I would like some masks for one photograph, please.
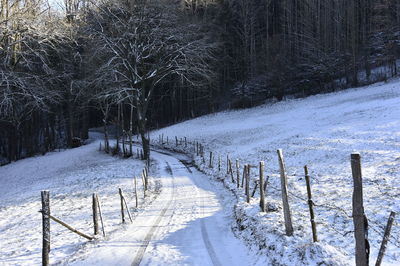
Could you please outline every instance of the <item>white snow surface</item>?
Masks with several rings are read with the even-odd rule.
[[[190,166],[185,166],[182,162],[170,155],[153,152],[152,157],[159,167],[158,176],[162,188],[160,193],[151,205],[146,208],[144,212],[138,215],[133,222],[126,230],[114,235],[112,239],[100,243],[95,247],[88,246],[78,255],[65,263],[69,265],[198,265],[263,265],[263,260],[257,259],[240,240],[235,237],[231,229],[232,219],[232,196],[218,183],[210,182],[209,178]]]
[[[384,231],[390,211],[400,213],[400,80],[393,80],[387,83],[381,83],[361,88],[264,105],[250,109],[223,112],[201,117],[152,132],[153,143],[159,143],[159,136],[163,134],[165,142],[168,135],[169,143],[162,146],[191,153],[195,152],[193,144],[185,148],[183,143],[176,147],[175,136],[179,139],[186,137],[188,141],[197,141],[205,145],[205,163],[197,156],[196,163],[202,170],[215,177],[224,179],[226,186],[239,196],[239,202],[236,207],[236,215],[246,227],[240,235],[250,244],[256,242],[262,249],[258,252],[268,257],[271,264],[292,265],[312,265],[322,261],[329,265],[336,264],[340,265],[347,264],[354,265],[354,239],[352,215],[352,201],[353,183],[350,162],[350,154],[356,152],[361,153],[364,193],[364,208],[369,221],[369,240],[371,247],[370,263],[375,263]],[[278,212],[260,213],[258,205],[258,190],[250,204],[244,203],[243,189],[236,189],[226,174],[226,154],[234,161],[239,158],[241,167],[245,162],[256,166],[260,160],[266,161],[265,174],[270,176],[267,191],[267,203],[278,207]],[[291,209],[295,232],[293,238],[285,237],[281,199],[277,149],[283,149],[288,176]],[[320,244],[313,244],[309,216],[303,166],[308,166],[310,172],[318,233]],[[400,265],[400,230],[397,216],[382,265]],[[208,169],[209,151],[214,151],[214,169]],[[221,159],[223,171],[219,172],[216,167],[218,155]],[[255,181],[258,177],[258,170],[254,168],[251,175]]]
[[[188,157],[174,153],[153,152],[150,186],[151,193],[143,200],[140,178],[138,179],[139,209],[134,209],[133,176],[139,175],[143,167],[142,162],[132,159],[123,159],[98,152],[99,140],[78,148],[22,160],[0,168],[0,265],[37,265],[41,263],[41,237],[40,190],[50,190],[52,214],[85,233],[92,234],[91,197],[93,192],[98,192],[101,201],[107,236],[90,242],[70,232],[58,224],[51,223],[51,247],[50,260],[51,264],[76,265],[209,265],[354,265],[354,238],[351,214],[352,181],[349,154],[359,151],[362,157],[365,211],[369,221],[369,239],[371,246],[371,264],[375,262],[385,225],[390,211],[400,212],[400,167],[400,80],[357,89],[264,105],[257,108],[219,113],[202,117],[152,132],[152,142],[157,146],[159,135],[169,136],[169,144],[160,145],[166,148],[180,150],[193,155],[194,143],[175,145],[175,136],[201,142],[206,148],[205,163],[200,156],[194,156],[194,162],[203,173],[181,162]],[[234,161],[238,158],[242,167],[246,162],[255,165],[261,160],[266,161],[266,174],[269,178],[266,201],[277,210],[264,213],[259,211],[257,190],[249,205],[244,202],[243,189],[237,189],[226,174],[226,154]],[[283,148],[287,168],[292,216],[295,230],[293,238],[285,236],[280,190],[278,161],[276,151]],[[303,168],[307,164],[310,171],[318,232],[320,243],[312,244]],[[400,229],[397,217],[382,265],[400,265]],[[133,223],[121,224],[119,186],[123,189],[133,215]],[[214,151],[214,168],[208,168],[208,151]],[[251,175],[254,182],[258,178],[257,169],[253,168]],[[222,169],[218,172],[217,157],[221,157]]]
[[[0,265],[41,265],[42,239],[42,215],[38,212],[41,208],[41,201],[40,190],[50,190],[50,200],[51,214],[81,231],[89,235],[93,235],[92,216],[92,193],[98,193],[102,208],[106,232],[110,234],[121,228],[120,207],[120,200],[118,192],[119,186],[123,189],[127,198],[133,203],[133,176],[138,175],[142,171],[143,163],[139,161],[130,159],[122,159],[98,152],[99,140],[94,140],[92,143],[81,147],[18,161],[0,168]],[[75,234],[58,224],[51,222],[51,247],[50,260],[51,264],[61,261],[75,253],[87,240]],[[140,205],[143,205],[143,200],[140,196]],[[139,182],[139,192],[141,187]]]

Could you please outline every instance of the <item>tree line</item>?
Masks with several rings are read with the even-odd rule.
[[[395,0],[187,0],[172,1],[152,0],[59,0],[59,6],[46,0],[0,0],[0,158],[3,163],[64,147],[76,145],[76,139],[87,139],[89,127],[104,126],[106,151],[118,153],[118,146],[109,147],[109,125],[115,125],[119,138],[132,143],[134,135],[139,135],[143,144],[144,158],[150,157],[147,130],[215,111],[232,107],[250,107],[270,98],[282,99],[288,95],[304,96],[383,80],[398,74],[397,61],[400,55],[400,3]],[[123,152],[127,157],[132,154],[132,145]]]

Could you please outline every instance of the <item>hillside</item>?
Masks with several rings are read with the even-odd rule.
[[[202,117],[153,132],[153,141],[157,142],[158,135],[163,134],[173,140],[171,146],[175,146],[174,136],[195,140],[205,145],[207,159],[208,151],[212,151],[224,161],[228,153],[233,160],[239,159],[241,164],[250,163],[254,165],[262,159],[266,164],[266,175],[270,176],[266,200],[280,206],[280,197],[279,168],[276,150],[283,149],[289,180],[290,201],[297,240],[286,241],[295,245],[308,245],[312,242],[307,205],[303,166],[307,164],[311,172],[313,196],[315,203],[316,219],[321,243],[326,243],[338,249],[347,259],[349,263],[354,264],[354,240],[351,203],[353,184],[350,165],[350,154],[359,151],[362,157],[365,211],[369,221],[369,239],[371,246],[371,261],[375,261],[382,238],[385,225],[390,211],[399,212],[400,181],[398,177],[400,173],[400,80],[395,80],[388,83],[382,83],[356,89],[263,105],[256,108],[218,113]],[[270,233],[284,234],[282,211],[277,217],[271,214],[262,215],[258,213],[257,201],[253,199],[252,206],[242,206],[251,215],[259,216],[267,231],[265,237]],[[392,235],[384,262],[395,265],[400,262],[400,252],[399,225],[397,220],[393,227]],[[255,168],[252,177],[258,177]],[[207,170],[216,176],[218,172]]]

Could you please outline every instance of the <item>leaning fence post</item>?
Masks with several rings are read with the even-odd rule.
[[[262,161],[260,161],[259,166],[259,176],[260,194],[260,207],[262,212],[265,212],[265,201],[264,184],[264,162]]]
[[[237,181],[237,188],[241,187],[240,186],[240,174],[239,161],[240,160],[236,159],[236,165]]]
[[[96,193],[96,198],[99,214],[100,220],[101,222],[103,235],[104,237],[106,236],[105,232],[104,223],[102,215],[101,206],[100,201]]]
[[[125,223],[125,219],[124,208],[124,204],[123,199],[122,190],[123,189],[119,188],[120,202],[121,202],[120,206],[121,204],[121,211],[122,223]]]
[[[43,237],[42,250],[42,265],[45,266],[49,265],[50,240],[50,198],[49,191],[41,191],[42,213],[42,233]]]
[[[134,176],[134,183],[135,199],[135,205],[137,209],[138,207],[138,200],[137,187],[137,183],[136,176]]]
[[[353,180],[354,185],[353,198],[353,209],[352,216],[353,214],[354,231],[356,243],[356,265],[359,266],[369,265],[369,261],[367,247],[368,240],[367,238],[366,217],[364,212],[363,201],[362,175],[361,168],[361,163],[360,154],[356,153],[351,154],[351,164]]]
[[[250,193],[249,189],[250,183],[250,165],[247,165],[246,172],[246,182],[245,186],[246,202],[249,203],[250,203]]]
[[[96,193],[93,193],[92,196],[92,205],[93,217],[94,235],[98,235],[99,231],[98,220],[99,222],[98,206],[97,197]]]
[[[232,167],[232,163],[230,159],[228,160],[229,166],[229,170],[231,177],[232,184],[233,183],[235,183],[233,171]]]
[[[243,188],[246,175],[247,171],[247,164],[245,164],[243,170],[242,182],[241,183],[241,188]]]
[[[284,159],[283,158],[283,154],[281,149],[277,150],[280,168],[280,172],[281,184],[282,196],[284,215],[285,223],[286,235],[288,236],[292,236],[293,234],[293,229],[291,215],[288,198],[287,178]]]
[[[229,154],[227,154],[226,161],[226,168],[227,166],[226,171],[227,176],[229,173]]]
[[[312,229],[313,241],[314,242],[318,242],[316,226],[313,207],[313,203],[311,190],[310,177],[308,173],[308,167],[306,166],[304,166],[305,175],[306,185],[307,187],[308,203],[310,215],[310,220]]]
[[[395,216],[396,213],[392,211],[390,214],[385,230],[384,235],[379,252],[377,260],[375,266],[380,266],[385,252],[386,251],[387,243],[389,239],[392,226],[393,222],[394,222]]]

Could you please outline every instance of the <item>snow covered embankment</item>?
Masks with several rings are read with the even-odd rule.
[[[77,148],[60,152],[53,152],[46,155],[26,159],[4,166],[0,168],[0,230],[1,234],[0,243],[0,265],[39,265],[41,261],[42,244],[41,215],[38,211],[41,209],[40,190],[50,190],[51,214],[79,230],[88,234],[93,234],[92,213],[92,193],[97,192],[101,202],[107,239],[117,231],[124,230],[125,226],[121,226],[120,207],[120,199],[118,193],[118,187],[122,188],[130,207],[134,207],[133,176],[139,176],[144,165],[141,161],[129,159],[122,159],[105,154],[98,151],[99,141],[94,141],[93,143]],[[103,238],[90,242],[75,234],[58,224],[51,222],[51,240],[50,263],[59,263],[70,257],[84,246],[88,248],[101,242]],[[143,193],[140,179],[138,179],[139,206],[142,207],[150,202],[154,195],[148,193],[145,203],[143,199]],[[151,190],[155,189],[154,179],[150,179]]]
[[[299,260],[304,264],[323,260],[330,264],[354,264],[354,239],[351,200],[353,187],[350,164],[350,153],[360,152],[362,157],[365,211],[369,221],[369,239],[371,246],[370,262],[374,262],[378,253],[387,219],[390,211],[400,212],[400,181],[399,177],[400,161],[400,81],[393,81],[388,83],[334,93],[278,103],[245,110],[220,113],[199,118],[153,132],[153,139],[157,141],[160,134],[164,134],[164,141],[169,135],[170,147],[176,150],[174,136],[200,141],[206,146],[206,162],[210,151],[213,151],[216,159],[220,155],[224,162],[226,154],[235,161],[236,157],[243,167],[244,163],[255,165],[262,160],[266,162],[266,175],[270,176],[267,192],[267,201],[278,206],[279,212],[259,213],[257,192],[253,201],[248,205],[241,198],[235,211],[242,224],[251,225],[241,233],[242,237],[249,239],[260,238],[259,244],[266,247],[260,251],[284,265]],[[290,194],[289,198],[295,230],[295,237],[285,237],[280,191],[279,167],[276,152],[279,147],[283,149],[286,161]],[[304,164],[309,166],[315,207],[319,244],[312,244],[312,241],[303,168]],[[397,220],[392,229],[392,233],[384,260],[384,265],[398,265],[400,261],[400,229]],[[208,169],[208,165],[196,158],[198,166],[214,176],[218,176],[217,168]],[[254,170],[251,176],[256,180],[258,171]],[[239,195],[243,195],[243,190],[238,190]],[[230,176],[223,179],[229,182]]]

